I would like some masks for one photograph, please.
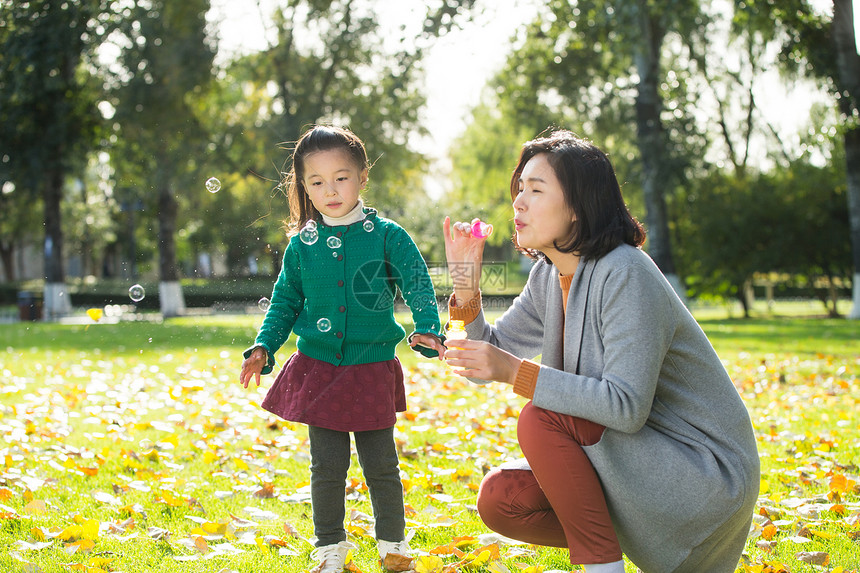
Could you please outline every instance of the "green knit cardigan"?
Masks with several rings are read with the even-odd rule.
[[[336,365],[351,365],[385,361],[394,358],[396,345],[405,337],[405,331],[394,318],[394,300],[398,289],[411,310],[415,333],[429,333],[444,341],[433,285],[426,265],[415,243],[406,231],[395,222],[379,216],[374,209],[365,208],[365,219],[347,226],[330,227],[321,222],[317,226],[318,239],[312,244],[305,244],[297,234],[292,237],[283,257],[283,266],[272,292],[271,303],[253,345],[244,352],[246,359],[258,345],[266,348],[268,359],[262,374],[271,373],[275,365],[274,355],[293,331],[297,334],[297,349],[307,356]],[[415,348],[427,357],[439,355],[436,351],[420,346]]]

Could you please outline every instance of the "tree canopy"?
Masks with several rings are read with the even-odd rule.
[[[294,141],[313,123],[336,123],[352,128],[365,142],[373,164],[365,202],[411,226],[429,260],[443,256],[437,219],[442,209],[490,220],[498,231],[490,238],[493,257],[511,258],[509,176],[522,143],[555,125],[592,139],[611,156],[633,214],[647,223],[649,252],[668,276],[677,274],[681,294],[735,296],[759,273],[784,273],[812,283],[841,284],[860,267],[850,241],[860,227],[856,212],[856,86],[852,81],[856,55],[845,54],[845,19],[814,10],[808,0],[775,3],[752,0],[720,7],[692,0],[613,2],[550,0],[511,37],[508,60],[492,79],[467,128],[451,148],[451,190],[436,202],[424,188],[431,161],[413,142],[428,131],[421,114],[426,103],[424,60],[434,41],[463,24],[483,4],[476,0],[437,0],[420,4],[398,30],[383,27],[372,0],[285,0],[258,4],[266,42],[262,50],[218,59],[218,30],[209,1],[82,0],[74,2],[0,0],[0,253],[6,278],[14,278],[13,252],[27,242],[45,253],[45,282],[63,284],[64,241],[80,259],[82,272],[135,278],[138,272],[167,283],[210,273],[209,255],[221,257],[228,273],[239,275],[276,272],[282,252],[287,205],[282,185]],[[788,77],[804,76],[833,95],[834,107],[817,109],[797,139],[790,142],[767,115],[759,94],[763,76],[779,68]],[[167,315],[182,312],[181,289],[174,304],[161,309]],[[207,193],[206,179],[218,178],[220,191]],[[850,2],[836,0],[838,14],[850,14]]]
[[[838,200],[846,197],[845,187],[838,183],[845,171],[832,161],[842,156],[841,143],[827,135],[833,128],[833,114],[821,113],[808,119],[811,136],[789,146],[764,111],[769,102],[757,98],[765,73],[783,67],[784,56],[774,57],[784,36],[758,30],[766,23],[759,12],[748,10],[750,2],[729,13],[695,2],[549,2],[537,18],[516,40],[515,48],[493,83],[492,98],[474,111],[474,121],[452,151],[458,200],[491,201],[489,211],[501,214],[510,208],[505,182],[519,150],[514,142],[535,136],[549,126],[563,126],[593,140],[610,154],[634,215],[644,220],[649,236],[646,248],[668,275],[677,265],[692,295],[739,296],[755,274],[776,271],[810,279],[846,277],[850,273],[848,241],[847,206]],[[812,202],[804,217],[773,217]],[[477,172],[487,184],[481,191],[468,184]],[[804,42],[814,42],[817,35],[804,31]],[[760,184],[773,193],[757,193]],[[815,23],[828,22],[823,16],[815,16]],[[806,4],[801,14],[812,14]]]

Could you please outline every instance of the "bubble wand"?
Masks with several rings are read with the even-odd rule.
[[[492,224],[483,222],[478,218],[474,218],[471,223],[471,232],[474,237],[479,238],[486,238],[490,236],[493,230]]]

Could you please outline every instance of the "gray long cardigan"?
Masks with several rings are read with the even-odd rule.
[[[705,334],[647,254],[624,244],[597,261],[581,261],[573,278],[564,318],[557,268],[544,260],[535,264],[523,292],[492,326],[485,321],[483,313],[466,327],[469,339],[483,339],[524,359],[541,355],[541,366],[532,402],[538,407],[594,421],[607,427],[601,441],[584,449],[600,478],[623,553],[646,573],[692,571],[713,573],[734,571],[746,540],[759,488],[759,462],[751,420],[742,400]]]

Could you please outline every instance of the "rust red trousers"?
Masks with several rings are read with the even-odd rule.
[[[531,469],[494,469],[485,476],[481,484],[477,501],[479,515],[489,528],[508,537],[539,545],[569,548],[571,564],[609,563],[622,559],[622,553],[611,522],[600,480],[581,446],[597,444],[606,427],[590,421],[538,408],[530,402],[520,412],[517,430],[519,444]]]

